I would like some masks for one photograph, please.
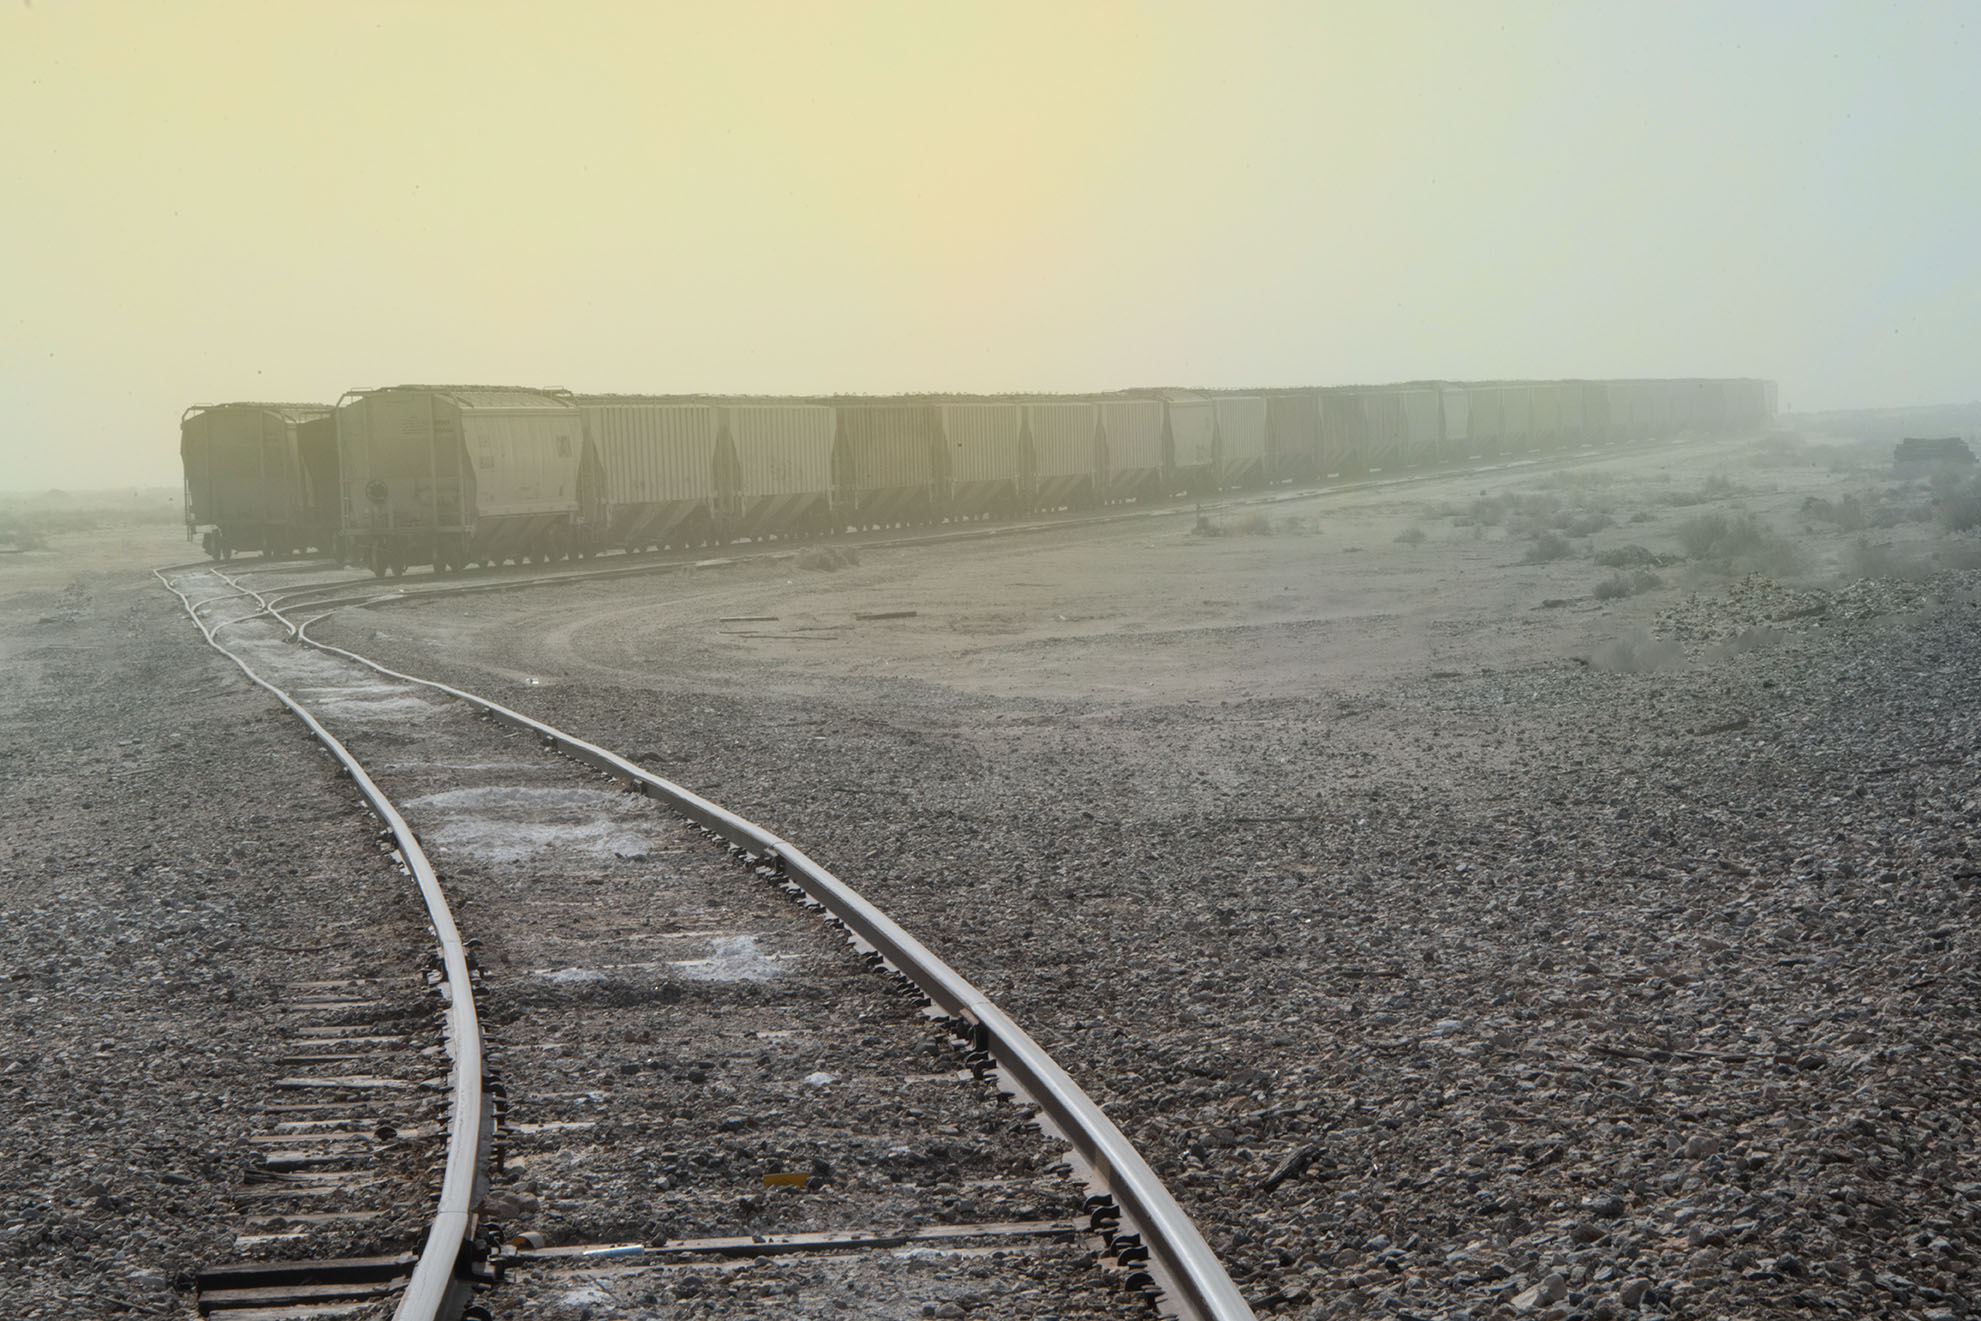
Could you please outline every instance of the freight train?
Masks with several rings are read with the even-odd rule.
[[[811,536],[858,528],[967,520],[1302,483],[1656,438],[1754,433],[1776,412],[1771,381],[1697,379],[1517,382],[1417,382],[1391,386],[1231,391],[1148,390],[1089,396],[739,397],[583,395],[560,389],[414,385],[349,391],[333,406],[247,403],[192,407],[181,419],[188,528],[216,558],[251,549],[272,557],[318,549],[384,576],[427,564],[437,571],[736,540]]]

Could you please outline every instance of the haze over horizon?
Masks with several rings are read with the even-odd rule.
[[[1957,403],[1981,398],[1981,200],[1979,11],[1966,4],[1346,4],[654,5],[186,3],[19,4],[0,12],[0,167],[12,188],[0,216],[7,430],[0,442],[0,490],[178,483],[176,420],[187,403],[245,398],[333,401],[345,388],[418,380],[553,384],[598,391],[800,393],[1113,389],[1154,384],[1256,386],[1510,377],[1767,376],[1796,410]]]

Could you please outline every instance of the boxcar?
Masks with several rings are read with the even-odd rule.
[[[1050,509],[1093,506],[1101,500],[1103,453],[1100,406],[1089,402],[1030,403],[1023,406],[1023,440],[1031,476],[1029,503],[1033,508]]]
[[[1299,391],[1268,396],[1266,402],[1268,462],[1271,480],[1302,482],[1312,480],[1320,474],[1321,422],[1319,395],[1311,391]]]
[[[1399,392],[1403,423],[1403,435],[1400,464],[1406,467],[1421,467],[1436,463],[1441,456],[1442,444],[1441,410],[1438,394],[1435,387],[1412,387]]]
[[[1365,473],[1370,466],[1369,425],[1363,392],[1355,389],[1332,388],[1321,394],[1321,448],[1318,476]]]
[[[1009,516],[1021,510],[1029,483],[1022,435],[1024,419],[1019,404],[1000,402],[948,403],[938,406],[942,436],[946,447],[949,484],[944,512],[958,517]]]
[[[1360,394],[1365,418],[1364,458],[1367,467],[1384,471],[1394,470],[1405,464],[1407,427],[1402,392],[1390,390],[1361,390]]]
[[[586,525],[585,534],[596,547],[629,549],[706,541],[717,535],[719,425],[716,408],[704,402],[632,396],[575,396],[588,449],[587,466],[597,477],[597,518]]]
[[[1452,447],[1456,457],[1493,457],[1501,451],[1501,413],[1498,396],[1491,386],[1467,385],[1460,390],[1464,401],[1462,407],[1466,421],[1464,445]]]
[[[1214,401],[1217,436],[1219,484],[1227,488],[1262,486],[1268,479],[1265,399],[1254,396],[1219,396]]]
[[[1167,410],[1161,401],[1153,399],[1112,399],[1100,403],[1104,499],[1111,502],[1150,499],[1164,493]]]
[[[446,571],[472,562],[564,558],[578,545],[581,529],[598,522],[598,511],[581,507],[580,490],[584,442],[581,412],[566,392],[483,387],[403,386],[350,392],[340,400],[336,415],[341,491],[340,558],[369,565],[376,574],[404,572],[411,564],[429,564]]]
[[[181,449],[185,481],[185,514],[189,537],[198,534],[206,551],[215,558],[231,558],[237,551],[256,551],[273,557],[333,546],[337,527],[337,457],[331,408],[318,404],[232,403],[189,407],[181,419]]]
[[[1219,475],[1216,408],[1212,400],[1199,395],[1177,392],[1165,398],[1165,455],[1170,489],[1200,492],[1216,489]]]
[[[1442,385],[1437,388],[1440,417],[1440,444],[1439,451],[1441,459],[1462,458],[1472,454],[1470,409],[1468,392],[1460,387]]]
[[[934,405],[904,403],[835,405],[836,425],[833,464],[836,520],[845,525],[866,526],[928,521],[942,514],[948,500],[948,457],[943,440],[941,420]]]
[[[822,405],[772,401],[724,400],[717,406],[720,441],[733,484],[723,491],[723,514],[730,527],[740,536],[807,535],[826,531],[831,523],[832,473],[835,426],[834,409]]]
[[[1579,399],[1580,434],[1584,443],[1597,445],[1606,444],[1614,439],[1609,411],[1609,396],[1604,384],[1600,382],[1583,381],[1576,383]]]

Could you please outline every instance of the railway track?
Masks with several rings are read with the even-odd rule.
[[[298,715],[351,776],[426,903],[436,948],[405,953],[406,983],[391,987],[299,974],[294,1086],[300,1105],[267,1140],[293,1188],[319,1184],[335,1216],[371,1196],[423,1202],[432,1222],[419,1249],[326,1259],[310,1213],[244,1223],[245,1260],[201,1273],[201,1313],[237,1321],[340,1316],[449,1317],[480,1308],[516,1315],[714,1311],[1097,1317],[1161,1310],[1189,1318],[1249,1318],[1246,1303],[1181,1209],[1111,1121],[1037,1044],[945,963],[791,844],[615,754],[466,691],[401,674],[308,637],[309,620],[215,568],[160,573],[212,643]],[[820,942],[821,917],[848,940]]]

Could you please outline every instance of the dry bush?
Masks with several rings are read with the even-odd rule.
[[[795,561],[796,567],[802,570],[831,572],[841,568],[857,566],[859,562],[858,551],[851,547],[820,545],[805,548],[798,553]]]
[[[1523,556],[1525,564],[1538,564],[1556,561],[1569,557],[1573,551],[1571,543],[1561,534],[1550,531],[1541,534]]]
[[[1649,569],[1641,568],[1629,573],[1616,573],[1598,583],[1592,593],[1595,599],[1603,601],[1621,599],[1655,589],[1663,585],[1663,580]]]
[[[1422,544],[1427,539],[1427,535],[1422,528],[1413,525],[1404,529],[1398,533],[1395,539],[1398,543],[1413,545]]]
[[[1689,507],[1737,498],[1744,490],[1723,474],[1714,474],[1696,489],[1670,491],[1658,497],[1656,503],[1672,507]]]
[[[1981,528],[1981,477],[1975,477],[1964,482],[1947,484],[1943,490],[1937,492],[1933,505],[1934,515],[1946,530],[1952,532],[1965,532]]]
[[[1688,519],[1677,528],[1679,544],[1688,558],[1704,561],[1728,561],[1760,549],[1777,534],[1760,519],[1748,511],[1737,511],[1733,514],[1713,513],[1698,515]]]
[[[1661,567],[1669,562],[1667,557],[1661,556],[1638,544],[1630,543],[1600,552],[1595,555],[1595,562],[1602,567],[1621,569],[1647,567]]]
[[[1232,530],[1241,535],[1270,535],[1275,531],[1271,520],[1266,514],[1259,512],[1250,512],[1235,520]]]

